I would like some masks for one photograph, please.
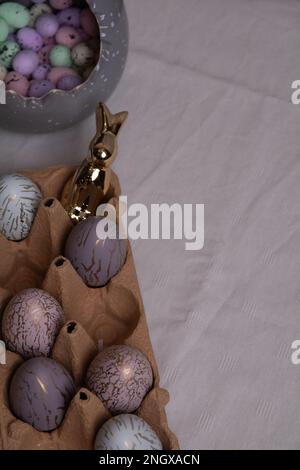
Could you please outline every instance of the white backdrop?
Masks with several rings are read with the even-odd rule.
[[[300,109],[290,103],[291,82],[300,78],[300,0],[126,0],[131,30],[131,52],[123,80],[109,103],[113,111],[128,109],[131,117],[121,136],[119,158],[115,166],[130,202],[155,203],[159,202],[204,203],[206,207],[205,249],[196,253],[185,252],[183,242],[134,242],[135,257],[153,342],[163,384],[172,393],[168,412],[170,425],[179,437],[182,448],[211,449],[300,449],[300,369],[290,363],[291,343],[300,337],[300,244]],[[18,168],[79,161],[84,155],[94,128],[93,118],[73,129],[50,136],[20,136],[1,131],[1,172]]]

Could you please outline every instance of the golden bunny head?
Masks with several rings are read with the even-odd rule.
[[[89,146],[89,154],[76,172],[71,183],[69,182],[65,188],[62,199],[62,203],[75,224],[91,216],[96,215],[97,207],[104,202],[110,187],[111,173],[110,166],[117,156],[117,137],[120,130],[128,115],[127,111],[112,115],[105,104],[100,103],[97,108],[96,113],[96,134]]]

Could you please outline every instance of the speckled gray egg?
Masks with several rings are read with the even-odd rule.
[[[15,131],[35,133],[56,132],[61,129],[72,126],[95,112],[95,103],[100,101],[105,103],[116,87],[122,75],[126,62],[128,46],[128,26],[126,13],[123,0],[88,0],[89,7],[99,23],[101,46],[99,59],[93,70],[84,83],[71,92],[64,92],[60,90],[53,90],[46,96],[41,98],[23,97],[11,91],[6,92],[6,106],[0,106],[0,127]],[[32,10],[39,6],[35,5]]]
[[[95,441],[95,450],[162,450],[162,444],[158,436],[145,420],[133,414],[122,414],[108,420],[98,431]]]
[[[2,335],[8,349],[21,355],[26,359],[39,356],[49,356],[57,336],[64,323],[64,313],[59,303],[48,293],[40,289],[32,288],[25,290],[14,296],[5,309],[2,320]]]
[[[100,217],[90,217],[77,225],[73,228],[67,240],[65,248],[65,255],[71,262],[73,266],[84,281],[90,287],[102,287],[114,276],[119,272],[125,262],[127,250],[127,241],[120,239],[100,238],[97,229],[99,223],[101,219]]]
[[[129,346],[122,345],[107,348],[100,352],[92,362],[88,369],[86,377],[86,384],[89,389],[98,396],[111,413],[115,414],[135,412],[141,404],[145,396],[151,389],[153,382],[153,375],[151,365],[146,356],[138,350]]]
[[[0,233],[9,240],[18,241],[25,239],[29,233],[42,197],[41,191],[38,187],[31,179],[19,174],[12,174],[8,175],[0,176]]]
[[[74,396],[76,391],[74,382],[68,371],[61,365],[52,359],[46,358],[33,358],[23,363],[16,371],[12,379],[9,390],[9,400],[11,409],[14,415],[21,420],[31,425],[38,431],[51,431],[59,427],[63,419],[68,406]]]

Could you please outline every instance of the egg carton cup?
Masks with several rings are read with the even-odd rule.
[[[0,320],[7,304],[13,295],[26,288],[36,287],[44,289],[59,301],[65,313],[66,323],[60,332],[53,347],[51,357],[65,366],[73,376],[77,387],[77,393],[71,402],[62,423],[59,428],[52,432],[39,432],[29,425],[17,419],[10,410],[8,395],[10,381],[15,371],[24,361],[18,354],[7,351],[6,365],[0,365],[0,450],[93,450],[95,437],[99,428],[111,417],[110,413],[96,396],[84,387],[84,380],[88,365],[100,349],[115,344],[124,344],[135,347],[146,355],[152,366],[154,377],[153,389],[148,393],[136,414],[150,424],[161,440],[165,450],[175,450],[179,448],[177,438],[169,429],[165,411],[169,398],[168,392],[159,387],[159,374],[152,348],[132,255],[129,242],[126,262],[122,269],[104,288],[90,288],[86,286],[69,261],[62,256],[65,241],[72,227],[69,217],[59,201],[63,188],[74,172],[73,167],[55,167],[40,171],[23,173],[39,185],[45,198],[39,208],[28,238],[20,242],[10,242],[0,235]],[[120,191],[118,179],[113,173],[110,196],[115,204]]]

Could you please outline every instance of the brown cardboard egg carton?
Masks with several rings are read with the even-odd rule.
[[[145,353],[152,365],[154,376],[154,386],[136,413],[151,425],[161,439],[165,450],[178,450],[178,442],[174,434],[169,430],[165,412],[165,407],[169,400],[168,392],[159,388],[159,375],[151,344],[131,251],[129,244],[126,263],[119,274],[112,279],[106,287],[96,289],[88,288],[81,279],[68,260],[62,256],[65,240],[72,227],[70,220],[59,201],[63,188],[75,169],[68,167],[56,167],[40,171],[24,173],[39,185],[45,198],[39,209],[29,236],[26,240],[19,242],[10,242],[0,235],[0,310],[1,316],[7,303],[12,296],[25,288],[34,287],[43,288],[56,298],[62,305],[67,322],[61,331],[55,343],[51,356],[64,365],[72,374],[79,390],[71,403],[60,427],[51,433],[40,433],[29,425],[15,418],[9,409],[8,390],[12,375],[23,359],[16,354],[7,351],[7,365],[0,365],[0,449],[11,450],[31,449],[92,450],[95,436],[98,429],[111,415],[98,398],[84,387],[84,378],[87,367],[97,352],[102,341],[105,347],[114,344],[125,344],[133,346]],[[111,196],[119,196],[120,189],[117,177],[113,175]]]

